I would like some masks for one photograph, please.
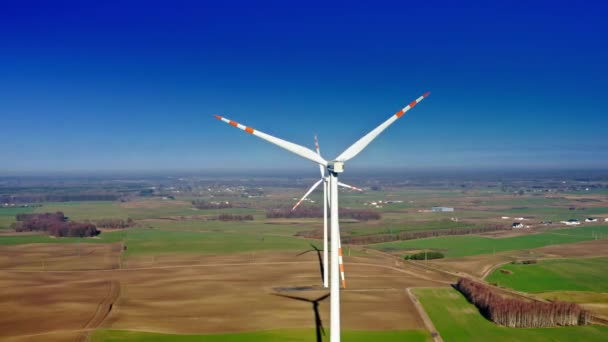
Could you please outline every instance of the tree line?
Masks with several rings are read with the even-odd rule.
[[[490,286],[465,278],[460,278],[455,286],[469,301],[477,307],[483,316],[492,321],[503,326],[512,327],[532,328],[561,326],[584,325],[589,323],[590,317],[589,313],[575,303],[557,302],[550,302],[526,301],[514,298],[507,298],[494,293]]]
[[[428,260],[444,258],[444,254],[440,252],[432,251],[428,251],[426,252],[421,252],[410,255],[405,255],[403,258],[406,260]]]
[[[135,226],[135,221],[131,218],[129,218],[125,220],[123,219],[99,219],[94,221],[95,225],[100,228],[107,228],[122,229],[129,228]]]
[[[211,218],[211,220],[228,221],[249,221],[254,220],[254,219],[253,215],[249,214],[245,215],[223,214],[219,215]]]
[[[406,231],[393,234],[380,234],[342,237],[342,241],[345,243],[354,244],[358,244],[360,245],[395,241],[402,240],[408,240],[442,236],[449,235],[458,235],[477,234],[501,230],[505,230],[505,227],[500,225],[488,225],[490,226],[478,227],[460,228],[444,229],[440,229],[428,231],[416,231],[412,232]]]
[[[117,194],[99,193],[92,193],[86,194],[29,194],[7,195],[0,195],[0,203],[27,203],[50,202],[87,201],[113,201],[117,200],[121,197]]]
[[[284,207],[280,208],[270,209],[266,211],[266,218],[323,218],[323,208],[320,206],[304,206],[306,207],[301,207],[296,210],[292,210],[291,208]],[[378,220],[381,218],[381,214],[377,212],[369,210],[350,209],[344,208],[340,208],[339,211],[340,218],[348,218],[363,221],[374,220]]]
[[[95,236],[100,233],[97,229],[95,225],[88,222],[84,223],[72,221],[69,221],[67,217],[61,211],[53,213],[25,214],[20,214],[16,215],[17,222],[13,223],[13,227],[17,232],[38,231],[46,231],[49,235],[59,237],[86,237]]]

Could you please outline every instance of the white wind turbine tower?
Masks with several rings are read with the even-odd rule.
[[[326,289],[328,286],[328,249],[328,236],[327,221],[328,195],[329,177],[325,175],[325,169],[319,164],[321,179],[312,185],[312,186],[298,202],[294,206],[291,211],[293,211],[316,189],[321,182],[323,182],[323,285]],[[339,264],[342,286],[344,288],[346,287],[345,274],[342,257],[341,240],[339,234],[337,238],[338,240]],[[359,191],[363,191],[361,189],[341,182],[337,182],[339,186]],[[320,149],[317,137],[315,135],[315,146],[317,154],[321,157]]]
[[[339,236],[338,197],[338,175],[344,171],[344,164],[358,154],[370,143],[389,126],[399,118],[429,95],[429,91],[393,115],[388,119],[377,127],[361,138],[332,161],[328,161],[324,159],[316,153],[306,147],[283,140],[217,115],[215,117],[220,120],[278,146],[304,158],[312,161],[326,168],[329,174],[329,185],[331,220],[331,236],[335,237]],[[338,262],[338,239],[331,238],[331,267],[330,271],[331,275],[330,290],[330,341],[335,342],[340,341],[340,292]]]

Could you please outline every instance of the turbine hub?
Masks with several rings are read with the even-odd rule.
[[[327,167],[330,172],[335,173],[342,173],[344,170],[344,162],[335,160],[336,161],[332,161],[328,162],[328,166]]]

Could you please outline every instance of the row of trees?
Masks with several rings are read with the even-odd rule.
[[[580,325],[588,324],[590,317],[589,313],[576,304],[563,302],[553,302],[549,303],[534,301],[525,301],[520,299],[503,297],[493,292],[489,286],[466,278],[460,278],[455,287],[474,305],[475,305],[486,318],[498,324],[509,327],[546,327]]]
[[[270,209],[266,211],[266,218],[323,218],[323,209],[319,206],[305,206],[292,211],[291,208],[286,207],[274,209]],[[375,220],[379,220],[381,217],[380,213],[369,210],[363,210],[340,208],[340,218],[349,218],[362,221]]]
[[[404,240],[418,239],[448,235],[458,235],[477,234],[495,231],[503,230],[506,228],[501,225],[488,225],[490,226],[478,227],[460,228],[444,229],[440,229],[428,231],[418,231],[412,232],[406,231],[393,234],[381,234],[371,235],[351,236],[343,237],[343,242],[351,244],[368,244]]]
[[[26,214],[17,214],[17,222],[13,223],[13,227],[17,232],[38,231],[46,231],[49,235],[59,237],[86,237],[95,236],[101,233],[97,230],[96,226],[90,223],[68,222],[68,218],[61,212],[54,213]]]
[[[221,214],[217,216],[212,218],[213,219],[221,221],[249,221],[254,220],[254,219],[253,215],[247,214],[249,215],[243,215],[225,214]]]
[[[27,203],[50,202],[88,201],[116,201],[120,196],[116,194],[100,193],[85,193],[83,194],[28,194],[6,195],[0,195],[0,203]]]
[[[193,207],[199,209],[218,209],[233,208],[233,204],[231,202],[225,201],[215,202],[211,202],[204,200],[193,200],[192,203]]]
[[[410,255],[407,255],[403,257],[406,260],[428,260],[444,258],[444,254],[439,252],[433,251],[427,251],[425,252],[421,252]]]
[[[41,222],[50,221],[65,221],[68,219],[63,212],[58,211],[54,213],[20,213],[15,216],[16,221],[22,222],[26,222],[26,225],[35,223],[37,221],[43,221]]]
[[[125,220],[123,219],[102,219],[96,220],[94,221],[96,226],[100,228],[107,228],[122,229],[129,228],[135,226],[135,222],[133,219],[129,218]]]

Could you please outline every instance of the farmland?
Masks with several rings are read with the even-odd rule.
[[[608,258],[602,258],[568,259],[546,260],[542,260],[536,264],[507,264],[494,271],[486,280],[493,282],[503,286],[526,292],[569,291],[577,291],[608,292]]]
[[[314,320],[310,304],[275,296],[280,293],[316,299],[327,292],[320,286],[319,262],[310,244],[320,247],[321,218],[268,218],[267,211],[278,207],[290,209],[309,181],[295,187],[280,180],[253,179],[245,183],[236,180],[152,179],[135,184],[121,183],[81,184],[67,191],[60,186],[19,188],[18,198],[74,198],[78,201],[36,202],[34,208],[0,208],[0,304],[0,338],[4,340],[88,341],[189,340],[231,341],[240,340],[314,341]],[[429,185],[425,182],[407,186],[385,185],[374,191],[369,185],[364,193],[341,191],[343,202],[348,209],[380,213],[378,220],[343,219],[341,233],[344,242],[351,238],[398,237],[399,233],[434,232],[441,236],[376,244],[344,244],[347,288],[342,290],[342,322],[345,340],[398,340],[431,341],[431,331],[405,289],[436,291],[427,297],[421,291],[419,298],[445,341],[462,340],[479,322],[474,317],[459,325],[445,328],[429,303],[441,302],[450,289],[460,273],[481,277],[497,265],[529,258],[571,258],[573,263],[605,255],[608,227],[600,221],[575,228],[540,224],[547,214],[566,219],[589,213],[608,214],[608,200],[604,195],[567,192],[552,194],[527,193],[515,195],[496,186],[435,183]],[[41,213],[60,211],[77,223],[132,219],[133,226],[101,228],[101,235],[88,238],[51,237],[41,232],[19,233],[10,228],[18,213]],[[600,292],[566,291],[562,288],[534,293],[539,299],[570,298],[601,316],[606,300]],[[604,327],[590,326],[527,333],[509,331],[505,337],[539,339],[560,335],[589,337],[589,341],[606,333]],[[447,257],[427,262],[405,261],[400,256],[423,250],[441,251]],[[512,232],[509,221],[500,216],[524,211],[529,228]],[[80,191],[115,196],[117,200],[81,200]],[[594,265],[581,267],[572,280],[591,279]],[[329,328],[328,300],[321,302],[319,308],[324,327]],[[252,216],[248,220],[220,221],[221,214]],[[431,206],[453,206],[455,212],[430,212]],[[469,228],[496,227],[488,233],[470,234]],[[502,334],[490,325],[483,329],[486,337]],[[315,193],[303,206],[314,206],[322,199]],[[204,203],[212,209],[199,209],[191,202]],[[347,182],[365,187],[364,180],[353,179]],[[214,203],[231,203],[222,208],[213,208]],[[32,326],[31,320],[44,322]]]
[[[455,289],[447,288],[441,289],[415,289],[414,293],[417,296],[444,340],[449,341],[511,341],[515,340],[522,341],[570,341],[574,340],[595,341],[603,341],[608,333],[608,327],[594,326],[547,328],[508,328],[499,326],[485,319],[479,312],[476,307],[471,304]]]
[[[200,341],[202,340],[212,342],[255,341],[286,341],[303,342],[314,341],[312,330],[275,330],[259,332],[245,333],[222,334],[200,335],[174,335],[147,333],[127,331],[100,330],[92,336],[91,342],[112,341],[144,341],[159,342],[174,341],[181,342]],[[406,331],[342,331],[342,335],[345,340],[357,342],[374,341],[384,341],[388,342],[405,341],[422,342],[431,340],[429,332],[412,330]]]
[[[446,256],[453,257],[460,257],[473,255],[488,254],[504,251],[529,249],[552,245],[564,244],[595,240],[596,233],[608,236],[608,225],[597,225],[592,227],[570,228],[554,230],[537,234],[530,234],[511,237],[499,238],[494,238],[479,236],[459,236],[443,237],[404,241],[391,242],[372,245],[373,248],[381,250],[406,250],[429,249],[445,252]]]

